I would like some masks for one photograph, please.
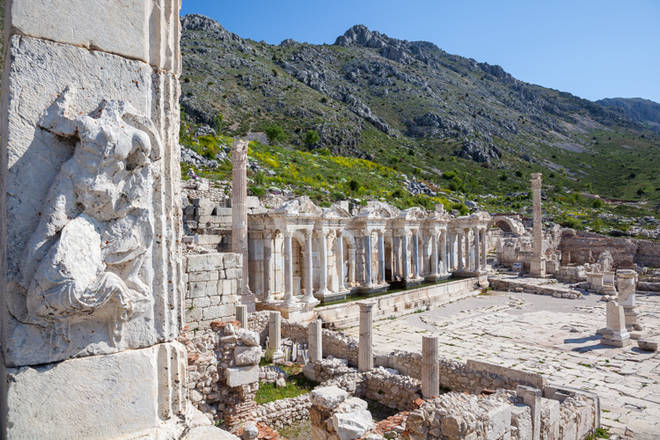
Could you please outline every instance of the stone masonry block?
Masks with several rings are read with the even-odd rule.
[[[187,273],[210,271],[217,270],[223,268],[223,254],[217,253],[208,253],[210,254],[188,255],[187,260]]]

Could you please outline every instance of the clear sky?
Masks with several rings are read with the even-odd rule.
[[[568,92],[592,100],[608,97],[641,97],[660,102],[660,0],[451,0],[335,0],[330,2],[314,0],[183,0],[182,14],[199,13],[214,18],[228,30],[244,38],[276,44],[287,38],[312,43],[332,43],[352,25],[362,24],[396,38],[431,41],[447,52],[499,65],[518,79]]]

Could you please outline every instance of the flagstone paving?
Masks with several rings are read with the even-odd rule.
[[[422,335],[437,334],[440,342],[439,353],[445,357],[465,360],[470,358],[544,374],[549,382],[577,387],[597,392],[601,399],[601,422],[615,434],[634,433],[634,438],[660,438],[660,354],[641,351],[634,344],[624,348],[613,348],[601,345],[595,331],[605,326],[605,304],[598,295],[588,295],[582,299],[565,299],[523,293],[489,292],[492,294],[461,300],[431,311],[374,322],[374,349],[387,352],[393,349],[420,350]],[[637,299],[645,332],[660,339],[660,296],[638,296]],[[358,329],[353,327],[345,332],[357,337]]]

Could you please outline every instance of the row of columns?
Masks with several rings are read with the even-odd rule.
[[[447,249],[449,253],[449,271],[468,272],[480,272],[486,269],[487,244],[486,237],[487,237],[486,228],[482,227],[473,227],[450,232]]]
[[[430,267],[423,267],[419,243],[421,238],[419,230],[403,231],[392,237],[393,253],[392,267],[393,277],[404,281],[420,279],[423,271],[430,277],[439,277],[453,271],[466,272],[478,272],[484,270],[486,265],[486,229],[482,227],[476,227],[455,231],[431,231],[431,258]],[[335,242],[335,250],[337,277],[337,292],[348,291],[358,281],[362,286],[369,288],[386,284],[386,265],[385,234],[383,230],[369,231],[357,240],[359,249],[353,249],[353,254],[349,256],[349,273],[347,284],[344,262],[344,238],[338,230]],[[312,254],[314,232],[307,229],[304,233],[304,295],[301,302],[314,304],[318,301],[314,295],[314,267]],[[284,283],[285,303],[290,305],[296,302],[294,297],[292,232],[285,232],[283,236],[284,264]],[[328,264],[327,231],[319,231],[318,236],[319,262],[319,285],[316,295],[322,297],[329,293],[328,284]],[[264,299],[268,302],[272,301],[271,272],[273,253],[273,235],[269,232],[264,235]],[[373,246],[372,231],[377,233],[376,249],[378,258],[375,275],[372,264]],[[410,247],[408,242],[409,236],[413,240]]]

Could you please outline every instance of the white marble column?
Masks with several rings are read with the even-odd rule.
[[[371,287],[373,283],[372,272],[372,255],[371,234],[368,230],[367,235],[363,238],[364,248],[364,282],[365,287]]]
[[[318,303],[318,300],[315,299],[313,295],[313,258],[312,249],[313,251],[312,234],[313,234],[311,230],[307,230],[305,233],[305,258],[306,262],[305,267],[305,292],[301,302],[308,303]]]
[[[374,303],[359,303],[360,311],[359,338],[358,347],[359,345],[358,367],[359,371],[368,371],[373,369],[373,347],[372,334],[373,312]]]
[[[317,296],[322,297],[327,295],[328,291],[327,287],[328,283],[327,276],[327,239],[325,231],[318,231],[319,237],[319,291],[317,292]]]
[[[393,231],[392,236],[392,263],[393,279],[396,279],[398,277],[403,278],[401,266],[401,254],[400,249],[401,245],[401,241],[400,237],[396,237]]]
[[[473,272],[475,270],[474,265],[474,238],[472,233],[471,235],[471,230],[467,229],[465,234],[466,242],[467,268],[465,269],[469,272]]]
[[[248,329],[248,310],[246,305],[237,305],[236,308],[236,320],[240,323],[242,328],[247,329]]]
[[[379,267],[379,282],[384,285],[386,281],[385,272],[385,254],[384,235],[384,231],[378,231],[378,245]]]
[[[480,253],[481,249],[480,242],[480,232],[478,228],[474,228],[473,232],[474,234],[474,271],[478,273],[481,269],[480,264],[481,266],[481,258]]]
[[[438,236],[436,232],[433,232],[431,236],[432,246],[432,275],[436,278],[439,274],[439,262],[438,241]]]
[[[336,246],[336,261],[338,281],[338,291],[342,291],[346,289],[345,277],[344,270],[344,258],[343,241],[343,237],[338,229],[337,231]]]
[[[243,259],[241,285],[240,294],[244,296],[251,293],[249,288],[248,241],[248,230],[247,207],[246,203],[247,197],[247,184],[246,169],[248,149],[248,140],[238,140],[233,144],[232,151],[232,191],[231,195],[232,209],[232,252],[241,254]],[[248,296],[241,300],[255,301]]]
[[[423,336],[422,341],[422,369],[421,373],[422,377],[422,394],[423,398],[428,399],[437,396],[439,393],[439,377],[438,340],[437,336]]]
[[[293,266],[292,243],[292,238],[289,232],[284,233],[284,258],[285,292],[285,301],[287,305],[294,305],[296,301],[293,294]]]
[[[464,246],[463,241],[463,236],[464,232],[460,230],[457,234],[457,256],[458,262],[457,267],[459,272],[463,272],[465,269],[463,255]]]
[[[446,275],[449,271],[448,267],[447,252],[447,232],[446,230],[442,232],[441,252],[442,268],[442,274]]]
[[[319,318],[311,322],[308,326],[308,340],[309,362],[318,362],[322,360],[322,322]]]
[[[281,315],[279,311],[269,311],[269,330],[268,351],[269,357],[273,360],[278,359],[283,357],[283,353],[281,350]]]
[[[264,233],[264,247],[263,270],[263,300],[266,302],[272,302],[272,288],[271,277],[273,273],[273,260],[272,256],[273,252],[273,238],[272,233],[269,231]]]
[[[408,280],[409,276],[409,268],[408,245],[408,234],[405,230],[401,238],[402,258],[401,257],[402,265],[402,280]]]
[[[487,229],[483,228],[482,227],[481,232],[481,266],[482,270],[486,270],[487,262]]]
[[[414,232],[412,236],[413,243],[413,247],[412,251],[413,255],[413,278],[416,279],[419,277],[419,251],[418,232]]]
[[[357,252],[355,247],[351,247],[349,255],[349,287],[353,287],[356,283],[357,259]]]

